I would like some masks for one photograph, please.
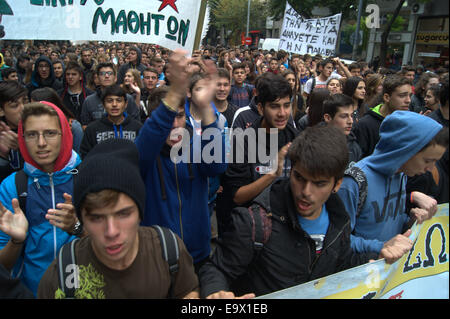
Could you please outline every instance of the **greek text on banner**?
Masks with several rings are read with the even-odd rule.
[[[300,285],[259,297],[263,299],[316,299],[322,298],[339,299],[424,299],[449,299],[449,207],[448,203],[438,206],[438,211],[434,217],[420,225],[414,224],[410,238],[414,243],[412,249],[392,265],[386,264],[383,259]]]
[[[325,56],[334,56],[340,26],[341,14],[337,14],[333,16],[313,19],[305,19],[291,7],[287,1],[280,40],[279,49],[293,53],[314,55],[319,54]]]
[[[67,40],[120,41],[129,42],[152,43],[160,45],[170,49],[183,48],[191,52],[193,48],[200,9],[201,1],[191,0],[155,0],[149,1],[133,0],[15,0],[5,0],[9,8],[0,12],[0,19],[3,29],[3,39],[18,40],[32,39],[37,40]]]

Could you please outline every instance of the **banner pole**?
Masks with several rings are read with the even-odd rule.
[[[201,4],[200,9],[195,38],[194,42],[193,51],[192,53],[196,50],[200,48],[201,37],[205,18],[207,4],[207,0],[201,0]]]

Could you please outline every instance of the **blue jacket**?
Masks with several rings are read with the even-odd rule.
[[[431,141],[436,134],[441,130],[442,126],[430,118],[408,111],[396,111],[383,121],[380,128],[380,139],[374,150],[373,154],[354,164],[363,170],[366,176],[368,185],[368,193],[365,203],[357,217],[357,211],[359,191],[356,181],[350,177],[345,177],[338,193],[342,200],[350,216],[353,233],[351,240],[352,248],[357,252],[380,252],[384,243],[395,236],[404,232],[405,225],[409,219],[406,209],[406,187],[407,177],[404,173],[398,172],[401,167]]]
[[[211,236],[208,203],[208,177],[217,176],[226,170],[224,146],[224,136],[221,134],[222,158],[221,163],[192,162],[193,147],[192,140],[190,144],[190,151],[191,165],[184,162],[175,163],[162,151],[167,148],[166,140],[171,132],[176,113],[169,110],[162,102],[161,104],[144,124],[135,142],[139,151],[141,173],[146,185],[147,198],[144,218],[142,222],[143,226],[159,225],[167,227],[178,234],[184,242],[195,263],[209,256],[210,252],[210,240]],[[202,150],[214,137],[210,137],[200,143]],[[208,128],[218,128],[217,121],[206,127],[202,127],[202,131]],[[161,171],[158,167],[158,157],[161,164]]]
[[[64,203],[63,193],[73,194],[73,174],[77,174],[76,167],[82,162],[79,156],[76,152],[72,151],[72,157],[65,167],[60,171],[49,174],[41,171],[28,163],[25,163],[24,170],[28,177],[28,184],[26,208],[26,215],[29,225],[28,233],[24,246],[24,251],[18,259],[12,271],[12,276],[20,278],[25,285],[36,295],[41,277],[47,269],[50,264],[56,257],[59,250],[65,243],[69,242],[75,238],[59,228],[50,224],[45,216],[49,208],[56,208],[56,203]],[[12,212],[14,212],[11,204],[12,198],[18,198],[15,182],[15,172],[4,180],[0,186],[0,200],[5,207]],[[11,238],[0,230],[0,250],[4,247]]]

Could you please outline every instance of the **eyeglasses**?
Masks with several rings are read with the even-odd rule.
[[[114,74],[114,72],[112,71],[103,71],[99,72],[100,77],[101,76],[106,76],[104,75],[110,76]]]
[[[42,135],[46,141],[55,140],[59,135],[63,135],[57,130],[45,130],[44,132],[30,131],[25,132],[23,135],[24,139],[28,142],[33,142],[37,141],[40,137]]]

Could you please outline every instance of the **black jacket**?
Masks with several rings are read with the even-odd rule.
[[[253,224],[246,208],[239,207],[232,211],[233,229],[220,238],[216,250],[208,262],[199,271],[201,294],[203,298],[219,290],[232,291],[237,295],[253,292],[258,296],[294,286],[356,266],[377,258],[376,254],[355,254],[350,246],[350,220],[342,202],[336,194],[332,194],[325,204],[329,214],[330,222],[321,252],[316,254],[315,242],[299,225],[296,212],[289,185],[289,180],[282,180],[277,182],[258,196],[254,202],[265,207],[266,211],[272,213],[272,231],[269,239],[260,252],[256,255],[251,236]]]
[[[349,151],[349,162],[358,162],[361,158],[362,160],[362,151],[360,146],[359,145],[353,132],[349,132],[351,133],[347,136],[347,144]]]
[[[64,106],[66,106],[72,113],[75,117],[75,119],[81,123],[81,112],[82,106],[86,98],[90,95],[96,93],[92,90],[91,90],[85,86],[84,82],[81,83],[82,88],[82,92],[77,95],[71,95],[68,90],[68,86],[67,83],[64,83],[64,87],[57,92],[63,101]]]
[[[223,191],[217,195],[216,215],[218,224],[219,234],[226,230],[231,221],[230,218],[231,211],[236,205],[233,200],[235,195],[239,188],[252,183],[274,168],[270,162],[264,162],[258,158],[252,159],[248,151],[254,144],[256,153],[259,154],[258,145],[265,145],[259,141],[258,129],[261,128],[262,117],[260,117],[250,126],[256,131],[256,140],[245,139],[242,149],[235,146],[237,145],[235,136],[233,136],[233,160],[228,166],[227,170],[222,178],[221,183],[223,187]],[[288,122],[286,128],[278,133],[278,148],[277,153],[286,144],[293,141],[299,132]],[[284,170],[281,178],[288,178],[290,173],[291,164],[289,159],[286,158],[284,165]],[[266,136],[266,149],[264,153],[267,156],[276,150],[270,150],[269,144],[269,138]],[[244,154],[241,159],[239,157],[243,151]],[[241,206],[248,206],[249,202]]]
[[[360,147],[362,151],[362,158],[366,157],[372,154],[380,138],[379,134],[379,130],[384,117],[370,109],[354,126],[353,132]]]

